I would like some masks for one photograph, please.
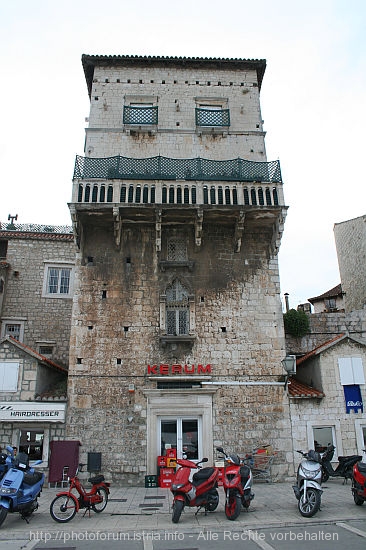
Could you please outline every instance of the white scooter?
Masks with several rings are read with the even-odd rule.
[[[304,458],[299,465],[297,473],[297,484],[293,486],[294,493],[298,501],[298,508],[302,517],[313,517],[320,508],[322,489],[321,490],[322,473],[321,454],[310,449],[307,453],[299,450],[297,452],[301,454]]]

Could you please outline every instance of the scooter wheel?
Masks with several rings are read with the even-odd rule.
[[[317,511],[319,510],[321,502],[321,496],[318,490],[312,488],[308,488],[306,492],[301,492],[300,498],[298,502],[298,507],[300,514],[304,517],[310,517],[314,516]]]
[[[184,507],[184,502],[181,500],[176,500],[173,505],[172,520],[173,523],[178,523],[182,512]]]
[[[59,495],[51,502],[50,509],[50,513],[52,518],[57,522],[61,523],[65,523],[73,519],[76,513],[76,504],[73,498],[69,497],[66,495]]]
[[[99,503],[94,503],[92,506],[92,510],[93,508],[94,512],[99,513],[103,511],[107,505],[108,501],[108,495],[107,491],[103,487],[99,487],[96,491],[102,499],[103,500]]]
[[[235,493],[230,493],[226,501],[225,506],[225,511],[226,517],[230,520],[236,520],[240,514],[241,508],[241,496]]]
[[[0,508],[0,526],[2,525],[5,520],[7,516],[8,510],[2,506]]]
[[[356,493],[353,494],[355,504],[359,506],[362,506],[364,502],[364,499],[361,497]]]

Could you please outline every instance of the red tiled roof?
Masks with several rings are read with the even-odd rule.
[[[304,356],[297,358],[296,362],[296,366],[298,366],[303,363],[311,357],[313,357],[326,350],[329,346],[342,339],[346,336],[343,332],[341,334],[323,343],[304,355]]]
[[[8,339],[8,340],[13,342],[17,347],[21,348],[28,353],[29,353],[35,357],[35,358],[51,367],[52,367],[65,373],[68,373],[68,370],[64,367],[47,358],[28,346],[11,336],[8,336],[4,339]]]
[[[326,395],[324,393],[318,390],[299,381],[293,377],[290,377],[288,381],[288,392],[290,397],[297,398],[322,398]]]
[[[43,240],[62,241],[72,241],[74,238],[73,234],[61,233],[52,233],[24,231],[11,231],[1,230],[0,234],[2,238],[25,239]]]
[[[339,296],[343,296],[343,293],[341,284],[338,284],[338,285],[331,289],[327,291],[321,295],[311,298],[308,298],[308,301],[313,304],[314,301],[320,301],[326,298],[336,297]]]

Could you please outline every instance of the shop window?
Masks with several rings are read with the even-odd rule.
[[[0,362],[0,392],[17,392],[18,386],[19,362]]]
[[[199,456],[199,442],[200,424],[199,419],[186,418],[177,418],[173,419],[160,419],[160,449],[161,455],[165,455],[169,449],[176,449],[178,457],[185,455],[189,459],[198,460]]]
[[[27,454],[30,460],[42,460],[43,450],[44,431],[39,429],[30,430],[28,429],[20,429],[20,436],[19,451]]]
[[[45,269],[43,291],[43,297],[62,298],[71,298],[73,290],[73,267],[64,265],[51,264],[53,265],[46,265]]]
[[[166,329],[167,335],[189,335],[189,301],[188,292],[178,280],[175,280],[170,287],[167,288],[166,295]]]

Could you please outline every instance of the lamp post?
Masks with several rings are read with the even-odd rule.
[[[284,388],[286,389],[288,381],[289,376],[295,374],[296,374],[296,356],[294,355],[287,355],[281,362],[283,367],[286,372],[285,383]]]

